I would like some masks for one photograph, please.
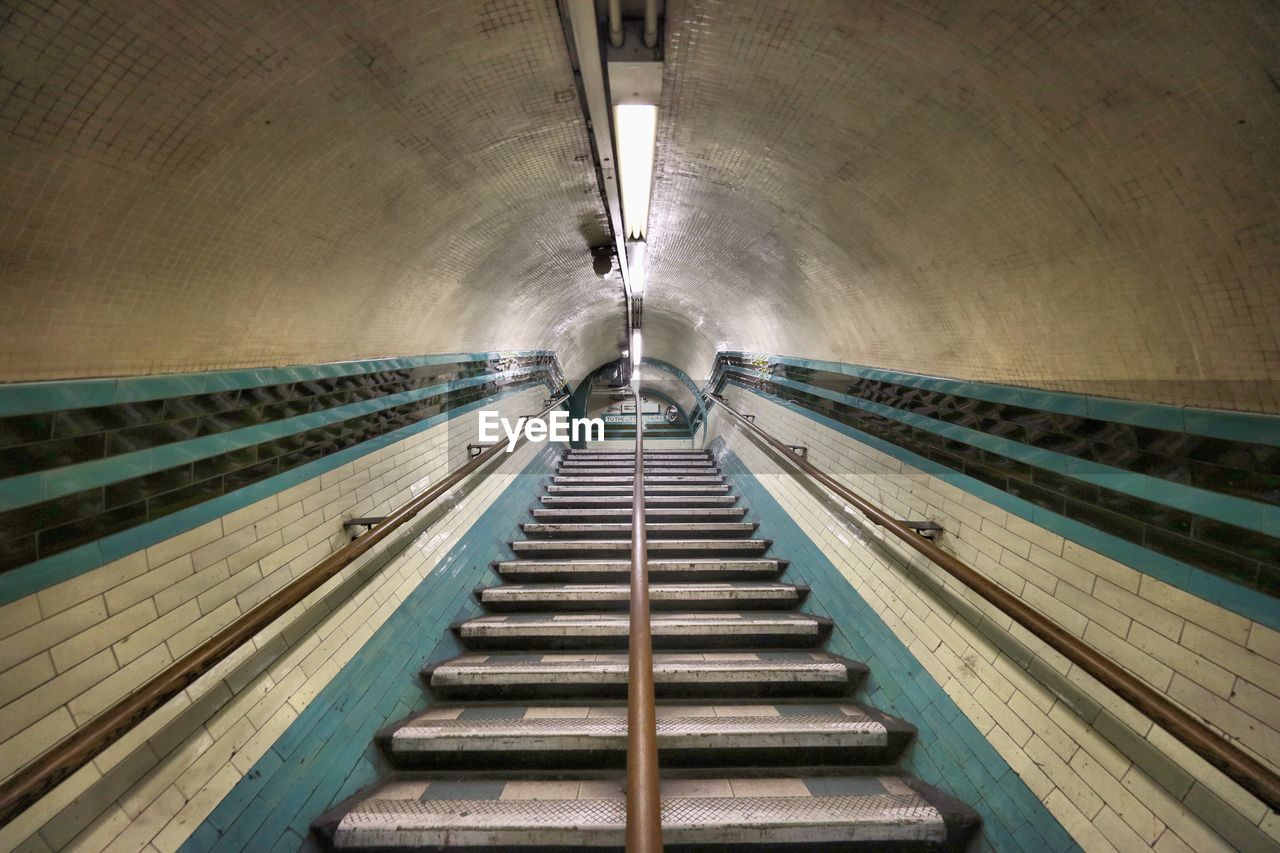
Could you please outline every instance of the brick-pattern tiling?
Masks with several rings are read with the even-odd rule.
[[[1280,109],[1269,75],[1280,20],[1272,3],[1245,0],[1223,15],[1207,4],[1173,5],[1152,0],[1103,5],[1082,0],[860,3],[842,0],[671,0],[665,5],[665,66],[647,255],[650,282],[645,301],[645,351],[705,380],[718,349],[737,348],[1140,400],[1280,412],[1280,254],[1277,249],[1280,155],[1273,131]]]
[[[800,406],[978,480],[1043,509],[1272,596],[1280,595],[1280,538],[1263,533],[1230,511],[1234,524],[1209,516],[1199,500],[1195,511],[1160,500],[1158,494],[1139,496],[1061,472],[1061,466],[1051,467],[1039,450],[1104,466],[1120,481],[1127,472],[1246,500],[1269,512],[1280,502],[1280,447],[1130,425],[975,399],[958,395],[770,362],[766,367],[748,367],[744,358],[720,356],[713,382],[717,390],[727,382],[736,382]],[[931,429],[858,407],[857,401],[902,412],[904,417],[928,418]],[[1032,463],[980,445],[986,437],[1025,453]],[[969,442],[953,436],[957,427],[972,431]],[[853,401],[835,400],[818,392],[830,392]]]
[[[23,0],[0,8],[0,254],[6,258],[0,376],[3,380],[159,373],[433,352],[526,347],[553,339],[574,377],[616,356],[622,328],[621,279],[592,273],[589,247],[608,243],[605,216],[556,0],[396,0],[370,5],[328,0],[139,4],[130,0]]]
[[[13,416],[0,420],[0,494],[17,478],[25,481],[40,475],[47,493],[53,480],[64,475],[80,488],[0,513],[0,574],[171,515],[491,395],[541,384],[553,387],[559,377],[552,357],[546,355],[453,363],[172,398]],[[234,444],[224,452],[175,453],[181,464],[161,467],[137,459],[148,450],[221,435]],[[429,388],[448,389],[370,412],[360,404]],[[99,478],[106,483],[85,488],[84,462],[109,466],[114,460],[116,471]],[[301,416],[327,413],[334,419],[323,425]],[[263,430],[278,425],[268,440],[259,441]],[[467,387],[447,388],[449,382],[467,381]],[[501,376],[505,369],[521,375]]]
[[[511,535],[513,520],[524,515],[551,472],[557,450],[544,449],[473,523],[447,554],[436,553],[437,564],[342,670],[331,679],[312,703],[288,727],[183,844],[184,853],[236,853],[251,842],[272,849],[297,849],[308,835],[310,824],[328,809],[379,779],[382,758],[373,737],[379,729],[423,709],[429,701],[418,674],[423,665],[460,654],[462,647],[445,627],[452,621],[480,613],[473,590],[494,578],[489,563],[511,556],[506,541]],[[423,561],[424,555],[409,554],[408,562]]]
[[[1079,843],[1088,850],[1130,849],[1189,850],[1270,849],[1280,840],[1280,823],[1268,808],[989,605],[925,561],[805,485],[713,410],[712,427],[786,510]],[[735,407],[756,415],[758,425],[787,442],[806,445],[811,460],[900,517],[935,519],[946,528],[940,544],[1098,648],[1269,765],[1280,766],[1279,633],[1077,545],[744,388],[725,389]]]
[[[477,417],[471,413],[439,425],[166,542],[0,608],[0,699],[0,775],[5,776],[348,540],[341,527],[342,517],[385,514],[466,460],[466,443],[455,439],[457,429],[474,436]],[[79,849],[171,850],[183,841],[417,585],[535,453],[526,446],[483,477],[473,475],[462,496],[426,513],[408,535],[418,537],[402,560],[392,538],[334,578],[273,626],[0,831],[0,849],[25,842],[32,850],[60,849],[74,840]],[[534,389],[500,399],[492,406],[508,419],[537,408],[546,392]]]

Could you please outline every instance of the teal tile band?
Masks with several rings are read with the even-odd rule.
[[[765,370],[771,362],[792,365],[899,384],[998,403],[1005,403],[1054,412],[1231,440],[1280,446],[1280,416],[1132,401],[976,381],[951,379],[808,358],[732,351],[723,351],[721,355],[751,360]]]
[[[488,563],[511,557],[507,542],[552,471],[560,448],[549,444],[513,481],[416,588],[223,799],[180,848],[185,853],[236,853],[245,849],[294,851],[308,835],[310,823],[331,807],[378,780],[383,761],[372,741],[378,729],[426,708],[429,699],[417,673],[425,662],[439,662],[463,650],[447,628],[451,622],[481,612],[471,593],[475,587],[498,581]]]
[[[1071,851],[1079,849],[1068,833],[915,657],[744,463],[717,438],[711,445],[727,478],[740,493],[750,520],[760,521],[760,534],[773,540],[771,554],[791,561],[783,580],[811,586],[804,610],[834,619],[836,625],[827,650],[865,663],[872,670],[863,689],[866,703],[918,726],[918,738],[901,762],[907,770],[965,802],[983,815],[983,830],[972,849],[998,851]]]
[[[6,511],[96,487],[118,482],[186,463],[224,453],[444,393],[488,383],[507,381],[544,371],[542,366],[530,366],[497,373],[492,373],[385,396],[203,437],[173,442],[146,449],[53,469],[0,480],[0,511]]]
[[[1242,586],[1206,571],[1035,505],[972,477],[955,471],[939,463],[800,406],[772,398],[754,389],[733,382],[743,390],[812,420],[966,491],[1021,518],[1155,578],[1271,628],[1280,630],[1280,602],[1268,595]]]
[[[0,574],[0,605],[6,604],[86,572],[216,519],[380,449],[454,418],[491,404],[506,396],[528,390],[521,388],[503,391],[379,436],[219,497],[41,560],[36,561]]]
[[[769,376],[768,382],[847,405],[1028,464],[1120,492],[1272,536],[1280,536],[1280,506],[1269,505],[1137,473],[1006,439],[957,424],[951,424],[932,418],[871,401],[776,376]]]
[[[464,353],[435,354],[319,364],[147,376],[0,384],[0,417],[100,406],[269,385],[458,362],[537,356],[555,357],[555,352],[547,350],[511,350]]]

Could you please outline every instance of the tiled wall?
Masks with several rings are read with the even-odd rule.
[[[901,762],[904,768],[977,809],[983,818],[982,834],[972,849],[1035,853],[1076,849],[1070,836],[955,701],[942,688],[936,673],[930,673],[802,528],[766,485],[772,479],[767,466],[762,473],[748,468],[720,436],[712,444],[724,472],[749,510],[749,519],[760,523],[760,535],[773,540],[771,554],[790,561],[785,580],[810,586],[804,610],[832,618],[835,624],[827,650],[865,663],[870,671],[857,697],[881,711],[896,715],[916,726],[919,734]]]
[[[312,475],[309,464],[329,465],[336,455],[497,394],[541,384],[558,390],[562,381],[553,354],[539,353],[474,353],[273,369],[104,380],[0,385],[0,603],[5,603],[194,527]]]
[[[1280,842],[1280,823],[1270,810],[1097,683],[956,582],[786,469],[713,408],[711,427],[785,509],[876,614],[1082,847],[1091,850],[1265,850]],[[756,423],[788,443],[806,445],[811,460],[900,517],[935,519],[945,527],[940,544],[1053,618],[1271,766],[1280,766],[1280,658],[1280,632],[1061,536],[957,485],[959,480],[914,466],[839,422],[732,383],[724,391],[736,409],[756,416]]]
[[[245,775],[190,836],[181,849],[190,853],[242,851],[249,842],[264,849],[296,850],[308,834],[310,824],[325,811],[388,771],[373,737],[379,729],[424,707],[429,697],[418,674],[424,663],[441,661],[462,651],[447,626],[456,619],[477,614],[480,609],[472,593],[477,586],[499,582],[490,562],[510,557],[507,541],[514,537],[552,469],[558,448],[544,447],[539,452],[527,447],[515,464],[528,463],[481,513],[479,505],[470,516],[470,524],[441,547],[409,550],[402,559],[409,565],[424,565],[431,570],[402,603],[264,753],[246,758]]]
[[[1005,507],[1021,507],[1025,516],[1087,547],[1094,548],[1188,590],[1280,629],[1280,417],[1161,406],[942,379],[804,359],[722,352],[714,383],[742,383],[909,453],[932,470],[958,475]]]
[[[512,417],[540,409],[549,389],[540,379],[527,386],[521,380],[488,395],[305,464],[258,484],[265,496],[250,487],[216,500],[240,497],[239,505],[197,526],[18,598],[0,609],[0,776],[10,773],[347,541],[343,518],[385,514],[466,460],[466,443],[476,439],[476,409],[482,405]],[[57,849],[98,819],[105,834],[131,824],[156,802],[186,804],[216,774],[225,783],[229,751],[242,752],[257,729],[241,724],[224,728],[211,719],[227,702],[237,701],[242,715],[258,703],[263,678],[286,685],[284,693],[304,704],[310,697],[299,681],[316,677],[341,644],[405,581],[403,575],[387,576],[376,600],[354,590],[356,579],[381,570],[375,555],[350,567],[278,625],[146,721],[134,734],[80,771],[2,833],[0,849],[42,830],[43,843]],[[456,521],[474,507],[470,497],[441,506],[428,550],[454,534]],[[252,712],[257,725],[281,724],[279,707]],[[291,664],[280,664],[289,654],[298,655]],[[335,619],[326,631],[315,626]]]

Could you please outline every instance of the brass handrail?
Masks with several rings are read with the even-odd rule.
[[[1280,776],[1117,664],[1003,588],[856,493],[742,415],[718,395],[706,391],[706,395],[788,461],[859,510],[874,523],[882,527],[961,582],[1105,686],[1272,809],[1280,812]]]
[[[6,825],[60,782],[93,759],[158,708],[179,693],[327,581],[387,537],[502,451],[506,443],[499,441],[424,492],[409,500],[366,534],[345,545],[244,614],[136,690],[70,734],[0,784],[0,827]],[[523,415],[519,419],[542,417],[568,398],[562,395],[535,415]],[[525,440],[522,431],[516,447]]]
[[[634,485],[633,489],[632,550],[628,660],[628,699],[626,849],[629,853],[655,853],[662,850],[662,836],[650,613],[644,485],[643,416],[637,392]]]

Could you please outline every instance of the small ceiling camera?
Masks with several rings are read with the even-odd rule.
[[[591,249],[593,270],[596,275],[603,278],[611,271],[613,266],[612,259],[612,249],[608,246],[598,246]]]

